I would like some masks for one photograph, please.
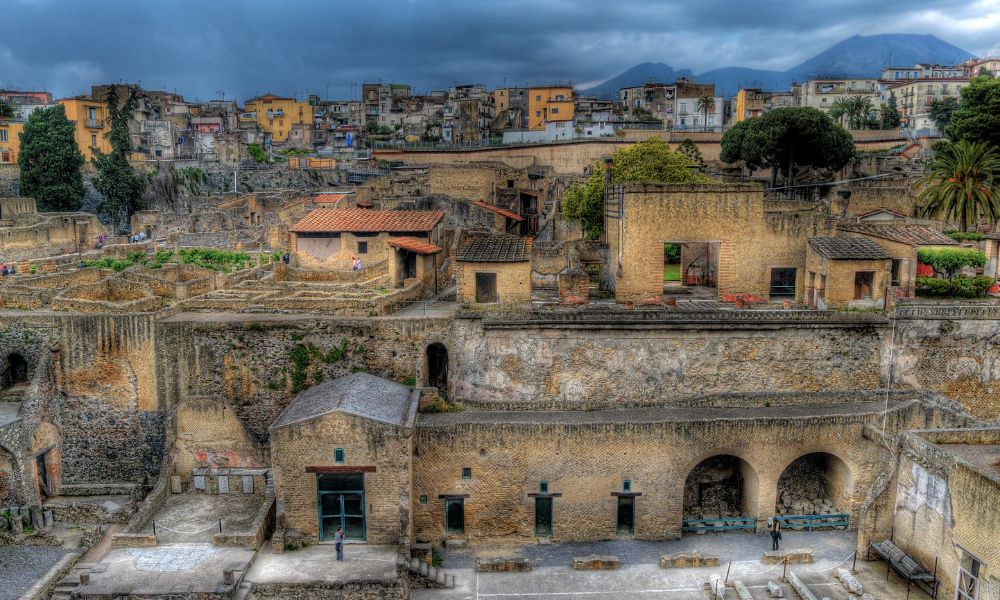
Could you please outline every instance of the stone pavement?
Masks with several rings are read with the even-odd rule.
[[[527,557],[532,560],[535,569],[527,573],[475,573],[472,568],[477,549],[445,550],[445,568],[456,575],[456,588],[452,590],[413,590],[412,600],[565,600],[572,598],[600,600],[626,598],[685,600],[703,600],[708,597],[703,587],[713,573],[724,577],[730,568],[729,581],[742,580],[757,600],[768,598],[766,586],[768,581],[778,582],[784,565],[763,565],[760,559],[763,551],[770,548],[770,539],[763,536],[744,534],[686,536],[680,540],[665,542],[615,541],[586,544],[562,544],[492,547],[479,553]],[[830,532],[785,532],[782,549],[812,548],[816,563],[788,567],[819,596],[837,600],[848,600],[848,594],[833,575],[838,566],[850,568],[856,536],[855,532],[834,531]],[[885,563],[868,563],[858,560],[858,579],[877,598],[887,600],[905,597],[905,585],[893,576],[887,584],[885,577]],[[719,555],[721,563],[718,567],[676,569],[663,569],[658,566],[659,555],[692,551]],[[621,559],[621,571],[573,571],[570,566],[571,557],[589,554],[613,554]],[[927,597],[914,588],[910,600],[923,600]],[[782,584],[787,599],[797,597],[787,584]],[[735,598],[735,592],[730,588],[726,598]]]
[[[233,565],[246,564],[253,559],[254,551],[237,548],[214,547],[209,544],[169,544],[150,548],[124,548],[111,550],[90,574],[90,584],[79,589],[89,595],[143,595],[192,594],[213,592],[223,584],[223,570]]]
[[[396,577],[395,561],[397,556],[396,546],[385,546],[361,544],[346,544],[344,549],[345,561],[337,562],[333,544],[318,544],[294,551],[289,551],[278,554],[273,553],[269,541],[259,553],[253,565],[246,575],[245,581],[257,584],[286,583],[298,584],[302,583],[365,580],[395,581]]]
[[[69,550],[55,547],[17,545],[0,547],[0,600],[15,600],[28,590],[37,580],[45,575]]]
[[[219,521],[222,520],[222,530],[225,534],[249,530],[264,499],[262,495],[237,493],[222,494],[184,493],[168,495],[150,522],[141,532],[152,533],[154,520],[156,524],[157,539],[161,543],[184,543],[211,542],[214,534],[219,533]]]

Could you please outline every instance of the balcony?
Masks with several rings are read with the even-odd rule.
[[[97,129],[103,128],[103,120],[99,119],[93,119],[87,118],[84,125],[88,128],[99,128]]]

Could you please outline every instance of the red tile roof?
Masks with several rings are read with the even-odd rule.
[[[525,220],[525,218],[508,210],[479,201],[474,201],[472,204],[479,207],[505,216],[519,222]]]
[[[435,254],[442,251],[443,248],[429,243],[423,240],[411,237],[394,237],[387,241],[388,245],[410,251],[415,253],[424,255]]]
[[[884,223],[867,222],[859,223],[845,223],[838,226],[839,230],[857,233],[888,240],[913,246],[925,246],[958,245],[956,241],[940,232],[925,226],[901,224],[890,222]]]
[[[323,204],[334,205],[330,207],[336,207],[336,205],[347,196],[341,193],[320,193],[315,196],[315,202],[318,204]]]
[[[444,211],[397,211],[385,210],[317,208],[291,227],[289,231],[300,233],[351,232],[429,232],[444,218]]]

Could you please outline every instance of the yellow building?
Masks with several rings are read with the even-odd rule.
[[[105,133],[111,129],[107,117],[107,104],[84,97],[63,99],[58,101],[64,107],[66,118],[75,123],[75,135],[76,141],[86,161],[91,161],[95,156],[92,148],[96,148],[105,153],[111,153],[111,147]]]
[[[549,86],[547,87],[533,87],[529,88],[528,108],[529,112],[528,127],[533,130],[545,129],[547,124],[551,122],[558,122],[573,121],[574,114],[573,88],[569,86]]]
[[[25,123],[24,119],[0,119],[0,164],[10,164],[17,163],[20,139]]]
[[[764,95],[761,89],[740,89],[735,99],[733,113],[735,122],[740,122],[753,117],[761,116],[764,111]]]
[[[243,113],[252,113],[257,124],[265,133],[269,135],[272,142],[281,143],[286,142],[294,125],[301,125],[305,131],[311,130],[313,122],[313,106],[305,102],[299,102],[292,98],[283,98],[268,94],[247,101]]]

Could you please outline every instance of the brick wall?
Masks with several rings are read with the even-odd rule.
[[[531,262],[526,262],[508,263],[457,262],[456,276],[457,294],[457,300],[461,303],[476,303],[476,273],[496,273],[496,288],[499,304],[517,303],[531,301]]]
[[[300,529],[308,538],[317,539],[319,535],[316,473],[306,473],[307,466],[337,466],[334,460],[334,448],[343,448],[345,452],[345,466],[374,467],[376,471],[364,473],[364,481],[367,541],[376,544],[397,544],[408,529],[409,460],[411,452],[410,440],[400,427],[341,413],[333,413],[277,429],[272,432],[273,470],[276,496],[283,501],[286,527]]]

